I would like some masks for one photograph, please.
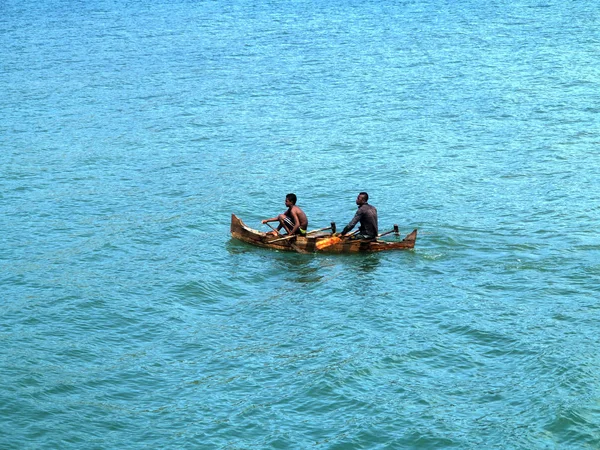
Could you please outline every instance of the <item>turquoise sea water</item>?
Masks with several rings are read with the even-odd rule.
[[[267,449],[600,449],[600,189],[600,16],[597,2],[544,0],[496,1],[188,1],[158,2],[7,0],[0,3],[0,449]],[[356,193],[366,189],[378,211],[382,232],[397,223],[403,233],[419,228],[416,250],[374,255],[297,255],[258,249],[229,239],[230,214],[235,212],[251,227],[268,231],[259,221],[283,211],[285,193],[295,192],[313,228],[346,224],[354,214]]]

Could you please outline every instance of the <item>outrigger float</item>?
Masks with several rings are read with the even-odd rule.
[[[274,236],[251,228],[244,224],[242,220],[232,213],[231,220],[231,236],[236,239],[260,247],[283,251],[294,251],[300,253],[358,253],[363,252],[367,253],[384,251],[414,249],[418,231],[415,229],[402,240],[388,241],[380,240],[381,237],[392,234],[399,238],[398,226],[394,224],[394,229],[381,234],[374,240],[368,240],[354,239],[350,236],[341,236],[336,233],[336,226],[333,221],[330,227],[309,231],[306,236],[297,235],[291,236]]]

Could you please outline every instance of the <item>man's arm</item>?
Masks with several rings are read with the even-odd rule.
[[[344,235],[354,228],[355,225],[359,222],[362,215],[362,212],[360,208],[359,209],[353,218],[347,226],[342,230],[341,234]]]
[[[267,224],[268,222],[272,222],[279,221],[279,216],[276,217],[268,219],[265,219],[260,222],[263,224]],[[275,235],[279,234],[278,232],[282,227],[281,222],[275,230],[273,230]],[[271,231],[270,233],[272,233]]]

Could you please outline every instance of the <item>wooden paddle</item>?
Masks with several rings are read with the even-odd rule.
[[[314,233],[331,229],[334,229],[334,224],[333,222],[331,226],[313,230],[307,232],[306,235],[307,236],[312,233]],[[298,236],[303,236],[301,235],[289,235],[284,237],[276,239],[272,241],[269,241],[269,243],[273,243],[290,239],[293,237]]]
[[[328,247],[336,244],[340,242],[344,236],[333,236],[333,237],[319,241],[315,246],[317,250],[321,250]],[[383,233],[378,235],[377,238],[378,238],[394,233],[399,236],[399,230],[398,225],[395,224],[392,230]],[[356,230],[347,236],[351,236],[357,233],[360,230]]]
[[[277,229],[276,229],[267,222],[266,223],[267,227],[268,226],[279,235],[279,233]]]
[[[295,243],[290,243],[290,245],[296,252],[305,254],[310,253],[306,251],[301,249],[294,244]],[[283,240],[290,239],[296,236],[297,235],[291,235],[280,238],[268,242],[270,243]],[[279,234],[278,231],[267,222],[266,224],[274,231]]]
[[[395,233],[396,236],[399,236],[399,229],[397,224],[394,224],[393,229],[384,233],[378,235],[377,238],[388,235],[392,233]]]

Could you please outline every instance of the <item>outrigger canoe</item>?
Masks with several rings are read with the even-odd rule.
[[[331,233],[320,230],[309,232],[307,236],[273,236],[251,228],[244,224],[242,220],[232,213],[231,220],[231,236],[236,239],[260,247],[283,251],[293,251],[301,253],[339,253],[378,252],[383,251],[413,249],[417,238],[417,230],[415,229],[402,240],[386,241],[378,239],[374,240],[363,240],[346,237],[339,239],[339,235],[335,235],[335,223],[325,229],[331,229]],[[330,240],[323,246],[325,240]],[[397,232],[396,225],[393,230]],[[320,241],[322,245],[317,245]]]

